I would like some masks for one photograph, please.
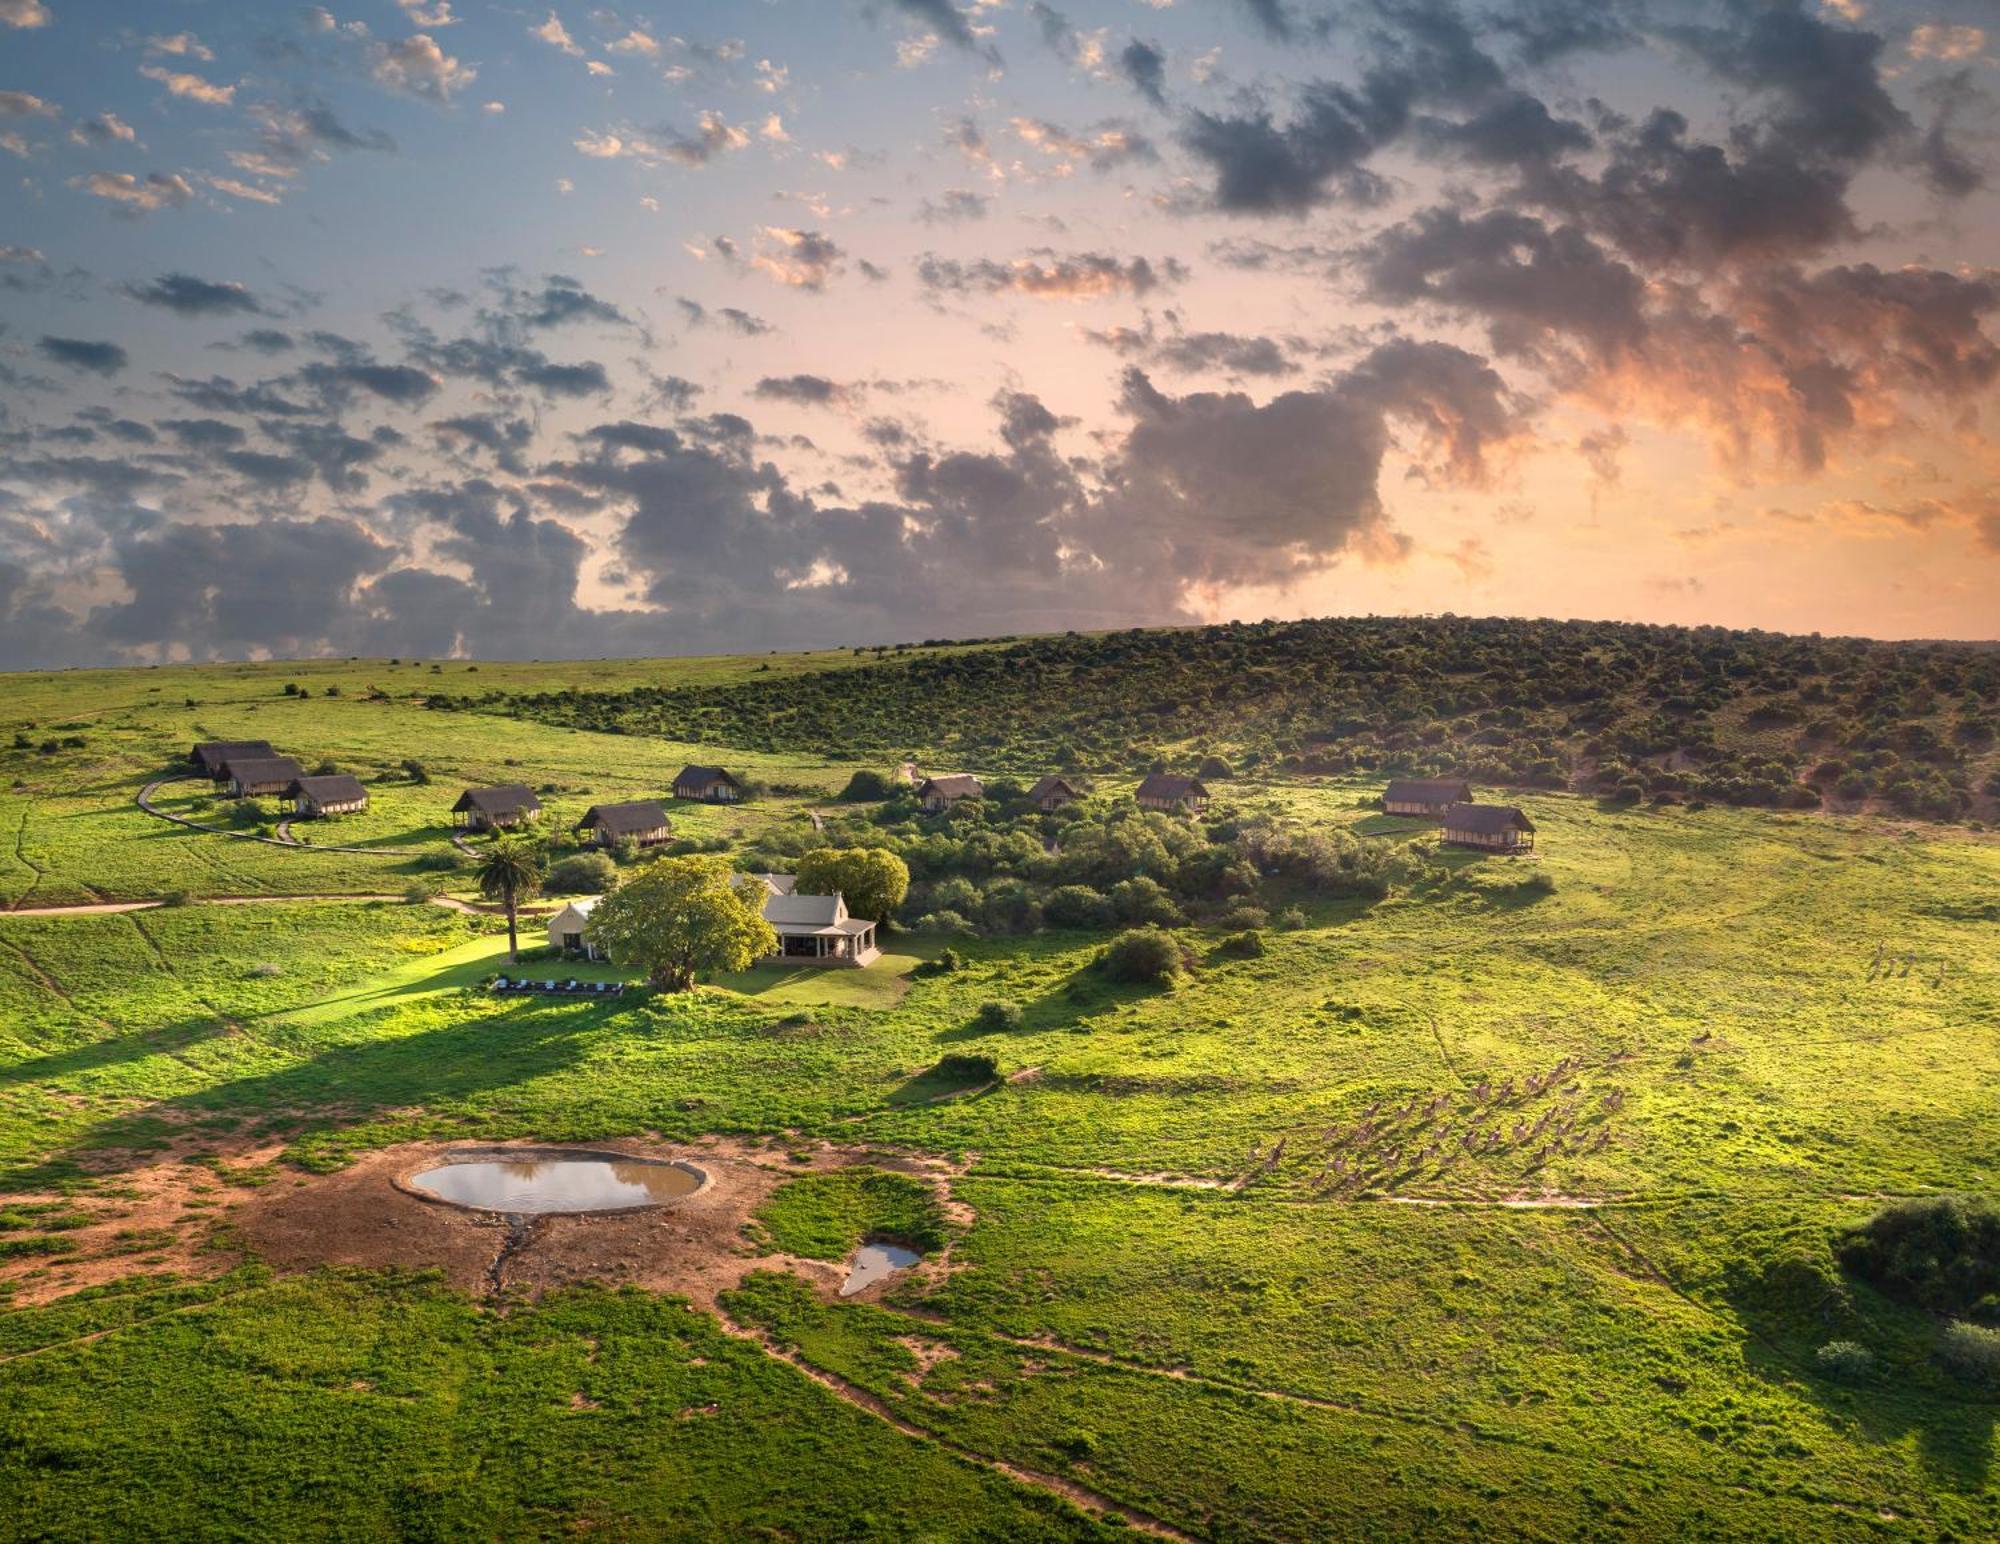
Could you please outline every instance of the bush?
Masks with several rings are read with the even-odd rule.
[[[1959,1315],[1974,1311],[1987,1297],[2000,1292],[2000,1214],[1988,1200],[1969,1197],[1938,1197],[1894,1203],[1840,1238],[1836,1250],[1842,1266],[1891,1297],[1938,1314]]]
[[[1948,1325],[1941,1338],[1940,1358],[1951,1373],[1966,1382],[1991,1387],[2000,1385],[2000,1331],[1959,1320]]]
[[[404,888],[403,899],[408,905],[426,904],[432,900],[439,891],[435,883],[420,879],[413,879]]]
[[[1254,929],[1248,929],[1225,938],[1217,945],[1216,953],[1225,957],[1250,959],[1265,956],[1266,949],[1261,933]]]
[[[887,799],[896,791],[897,785],[893,780],[880,772],[868,768],[854,772],[838,796],[842,802],[874,802]]]
[[[924,977],[954,973],[963,966],[963,957],[954,949],[946,946],[935,958],[921,962],[910,972],[913,976]]]
[[[184,888],[176,888],[163,894],[161,898],[161,905],[165,907],[184,907],[192,904],[194,898],[191,892]]]
[[[1018,1030],[1022,1021],[1022,1010],[1016,1003],[1003,1000],[989,1000],[981,1005],[973,1019],[973,1028],[986,1033],[1003,1033]]]
[[[1232,899],[1222,913],[1220,921],[1223,926],[1249,930],[1260,929],[1269,926],[1269,917],[1266,911],[1246,898],[1239,896]]]
[[[913,927],[916,932],[965,936],[974,936],[976,931],[970,922],[959,913],[947,909],[924,914],[915,920]]]
[[[996,1057],[990,1052],[949,1053],[938,1061],[934,1070],[939,1076],[952,1081],[986,1083],[999,1078],[999,1065]]]
[[[1276,919],[1276,925],[1282,929],[1292,931],[1304,929],[1309,925],[1309,919],[1301,907],[1293,906],[1280,911]]]
[[[1159,926],[1176,926],[1183,920],[1180,910],[1166,890],[1155,879],[1142,875],[1115,883],[1108,895],[1118,920],[1130,927]]]
[[[544,887],[549,894],[604,894],[616,884],[618,872],[617,866],[609,855],[600,851],[580,853],[561,859],[550,868]]]
[[[1103,972],[1113,981],[1136,984],[1158,983],[1172,980],[1181,970],[1181,951],[1178,943],[1170,933],[1155,927],[1130,929],[1119,935],[1107,948],[1102,958]]]
[[[1086,885],[1077,884],[1058,887],[1048,897],[1043,906],[1043,918],[1050,926],[1079,929],[1099,929],[1111,927],[1117,919],[1113,903],[1098,891]]]
[[[421,761],[408,757],[401,762],[402,769],[411,782],[418,785],[430,785],[431,779],[426,767]]]
[[[1865,1380],[1873,1371],[1874,1355],[1867,1348],[1853,1341],[1839,1340],[1822,1345],[1814,1355],[1818,1371],[1824,1376],[1843,1382],[1859,1382]]]

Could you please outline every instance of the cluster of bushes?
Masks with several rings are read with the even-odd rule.
[[[809,672],[717,685],[427,699],[438,709],[508,712],[576,727],[851,758],[949,745],[958,760],[1022,771],[1141,771],[1160,759],[1162,740],[1223,749],[1233,769],[1377,774],[1462,772],[1491,785],[1564,787],[1579,759],[1595,764],[1595,789],[1622,803],[1645,798],[1806,807],[1818,799],[1801,778],[1828,750],[1895,751],[1908,776],[1871,777],[1869,794],[1917,814],[1959,811],[1993,774],[2000,659],[1973,645],[1879,642],[1666,626],[1449,617],[1361,617],[1044,637],[940,654],[887,653],[844,672],[838,692]],[[850,798],[882,797],[880,774],[858,776]],[[1213,753],[1204,748],[1181,760],[1191,771]]]
[[[1887,1297],[1943,1321],[1936,1340],[1937,1359],[1954,1379],[1986,1388],[2000,1389],[2000,1209],[1980,1197],[1944,1196],[1894,1203],[1834,1240],[1839,1265]],[[1862,1344],[1842,1339],[1820,1347],[1816,1363],[1822,1372],[1845,1381],[1862,1381],[1873,1371],[1874,1355]]]

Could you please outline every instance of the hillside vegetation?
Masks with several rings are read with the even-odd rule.
[[[776,670],[730,681],[433,693],[433,707],[512,713],[560,725],[838,758],[911,753],[1024,771],[1189,766],[1216,755],[1238,770],[1462,772],[1482,782],[1600,792],[1623,800],[1691,798],[1770,807],[1886,808],[1936,819],[1989,814],[2000,789],[1995,707],[2000,707],[2000,649],[1979,644],[1882,642],[1627,624],[1445,618],[1351,618],[1032,638],[947,654],[871,650],[872,662],[840,672]]]

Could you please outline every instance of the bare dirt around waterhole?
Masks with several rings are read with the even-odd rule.
[[[632,1138],[577,1144],[593,1154],[681,1162],[702,1170],[709,1181],[695,1192],[666,1205],[599,1213],[557,1213],[517,1219],[428,1198],[408,1186],[413,1174],[468,1157],[547,1154],[549,1143],[408,1144],[382,1149],[329,1176],[285,1176],[248,1198],[232,1215],[233,1232],[250,1254],[283,1271],[327,1267],[440,1269],[453,1285],[474,1294],[539,1293],[584,1281],[629,1286],[680,1296],[707,1310],[753,1270],[790,1270],[828,1297],[838,1293],[847,1265],[761,1250],[745,1228],[754,1212],[787,1178],[862,1165],[896,1169],[945,1188],[954,1170],[942,1163],[860,1148],[765,1146],[723,1139],[683,1145]]]

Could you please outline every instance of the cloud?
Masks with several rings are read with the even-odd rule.
[[[570,56],[581,57],[585,51],[576,43],[554,11],[550,11],[545,21],[538,26],[529,29],[532,36]]]
[[[997,50],[978,36],[972,23],[952,0],[887,0],[892,8],[903,13],[925,30],[925,34],[959,49],[974,53],[996,66],[1001,62]]]
[[[71,132],[72,141],[82,144],[98,145],[115,144],[137,144],[137,131],[115,113],[103,112],[81,121]]]
[[[246,287],[237,282],[208,280],[182,272],[171,272],[144,284],[131,283],[121,286],[122,293],[142,303],[166,309],[183,316],[213,315],[235,313],[260,314],[263,309],[256,296]]]
[[[796,374],[784,377],[763,377],[754,386],[752,395],[760,399],[780,402],[796,406],[845,407],[853,405],[858,395],[858,388],[839,383],[822,376],[807,374]]]
[[[1173,331],[1161,337],[1149,321],[1143,330],[1120,327],[1083,333],[1084,338],[1123,356],[1141,359],[1153,367],[1184,374],[1212,371],[1242,377],[1276,377],[1297,373],[1299,368],[1288,355],[1286,342],[1273,337],[1216,331]]]
[[[34,117],[53,119],[60,116],[60,108],[43,98],[27,92],[15,90],[0,91],[0,119]]]
[[[479,71],[449,55],[427,34],[419,33],[395,43],[377,42],[370,45],[370,73],[375,81],[387,89],[442,104],[449,102],[453,94],[473,84]]]
[[[573,141],[576,150],[594,159],[630,158],[650,167],[669,163],[687,167],[701,167],[725,153],[746,148],[751,141],[748,131],[728,123],[721,113],[711,110],[700,113],[695,131],[686,133],[669,127],[584,134]]]
[[[123,370],[129,362],[129,356],[123,347],[115,343],[45,335],[38,342],[37,349],[45,357],[57,363],[76,369],[107,376]]]
[[[691,327],[704,327],[715,321],[744,336],[759,336],[769,334],[775,330],[769,322],[739,308],[729,307],[711,309],[699,302],[687,297],[678,297],[676,302]]]
[[[828,280],[840,271],[844,252],[832,239],[817,231],[768,226],[761,229],[757,248],[749,260],[750,266],[781,284],[813,292],[821,291]]]
[[[177,98],[207,105],[223,106],[232,104],[236,89],[234,85],[218,85],[192,73],[172,71],[162,66],[149,64],[141,66],[139,73],[166,86],[169,94]]]
[[[122,212],[135,215],[184,206],[193,198],[193,189],[183,176],[171,173],[149,172],[142,178],[129,173],[111,173],[97,172],[72,180],[71,185],[94,196],[113,202]]]
[[[31,29],[47,26],[52,19],[52,14],[42,0],[0,0],[0,24],[15,29]]]
[[[1918,60],[1960,61],[1979,57],[1986,50],[1987,36],[1983,28],[1966,24],[1924,23],[1915,27],[1908,38],[1906,48],[1910,58]]]
[[[1152,141],[1125,123],[1113,118],[1076,133],[1048,120],[1018,116],[1010,121],[1010,127],[1018,139],[1055,160],[1054,173],[1067,176],[1078,162],[1101,174],[1127,165],[1149,163],[1159,159]],[[960,128],[961,145],[971,144],[964,138],[966,129],[976,138],[978,130],[968,119]],[[976,147],[983,153],[983,141]]]
[[[378,363],[364,360],[342,360],[331,362],[312,362],[299,369],[298,380],[336,402],[358,390],[402,407],[418,406],[429,400],[442,387],[439,378],[431,371],[410,365]]]
[[[919,282],[932,294],[1019,294],[1040,299],[1094,300],[1119,295],[1144,296],[1160,286],[1180,283],[1188,272],[1176,258],[1164,258],[1157,266],[1145,257],[1125,259],[1099,252],[1059,254],[1049,249],[1040,249],[1004,262],[991,259],[957,260],[926,253],[915,264]]]
[[[1158,46],[1135,38],[1128,43],[1118,56],[1119,71],[1138,93],[1157,107],[1165,108],[1165,55]]]
[[[542,361],[522,364],[514,373],[517,380],[552,397],[576,398],[607,395],[611,389],[609,375],[599,362],[561,363]]]
[[[925,224],[954,224],[985,219],[992,201],[990,197],[965,189],[952,188],[944,191],[935,199],[925,196],[920,203],[917,218]]]

